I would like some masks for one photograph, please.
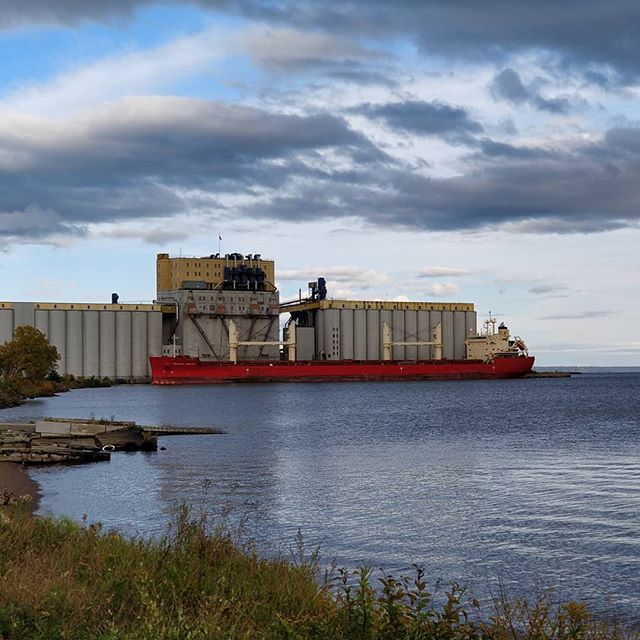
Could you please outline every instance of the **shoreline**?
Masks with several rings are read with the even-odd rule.
[[[41,497],[39,484],[30,476],[25,466],[19,463],[12,462],[0,461],[0,491],[5,490],[15,495],[18,500],[21,496],[28,495],[32,498],[29,504],[29,510],[32,514],[38,509]]]

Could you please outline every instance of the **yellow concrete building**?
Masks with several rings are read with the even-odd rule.
[[[214,288],[221,286],[224,281],[224,269],[244,266],[253,269],[261,269],[265,275],[265,291],[275,291],[275,262],[271,260],[263,260],[259,254],[246,256],[236,253],[222,256],[218,254],[202,257],[171,257],[166,253],[159,253],[157,257],[157,292],[171,291],[183,288],[183,283],[187,282],[202,281]]]

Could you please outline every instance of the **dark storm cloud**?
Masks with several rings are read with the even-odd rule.
[[[359,85],[377,85],[392,88],[397,86],[398,82],[391,77],[391,71],[388,76],[383,73],[366,68],[361,65],[352,65],[348,68],[344,65],[340,67],[334,67],[326,70],[326,76],[337,80]]]
[[[380,71],[380,60],[384,57],[383,52],[362,46],[346,37],[309,31],[301,31],[293,29],[268,27],[270,28],[250,28],[240,39],[243,47],[255,63],[268,70],[282,73],[348,71]],[[376,65],[375,69],[368,66],[374,61]]]
[[[45,0],[0,0],[0,26],[10,27],[33,23],[40,24],[73,24],[82,20],[102,20],[131,15],[136,8],[145,5],[152,4],[152,0],[57,0],[53,1]]]
[[[636,225],[640,222],[640,128],[611,128],[599,142],[575,143],[553,151],[505,145],[496,153],[495,142],[480,141],[466,157],[461,174],[446,178],[430,178],[390,158],[339,118],[324,114],[301,116],[191,99],[156,97],[122,100],[75,121],[0,120],[0,236],[6,238],[41,238],[51,234],[80,234],[88,224],[192,212],[222,214],[231,219],[275,219],[293,222],[355,216],[372,225],[429,230],[467,230],[501,227],[514,232],[585,233]]]
[[[336,149],[345,158],[355,157],[361,167],[386,157],[364,138],[350,129],[343,120],[329,115],[283,115],[246,107],[233,107],[205,101],[171,98],[141,98],[124,100],[96,113],[86,121],[67,123],[40,122],[0,123],[0,237],[37,237],[67,231],[76,226],[89,223],[174,214],[198,205],[220,210],[219,195],[226,193],[249,195],[262,189],[279,189],[293,176],[323,180],[340,178],[315,167],[323,150]]]
[[[438,102],[414,101],[407,101],[383,104],[363,104],[351,111],[371,118],[382,120],[393,128],[428,136],[438,136],[454,142],[468,142],[472,136],[483,131],[482,125],[471,118],[465,109]]]
[[[566,63],[588,72],[592,78],[612,79],[611,69],[623,80],[635,79],[640,71],[640,8],[636,0],[614,0],[586,5],[580,0],[540,0],[536,2],[505,2],[501,0],[485,0],[478,2],[427,0],[401,0],[391,3],[386,0],[323,0],[274,0],[268,3],[261,0],[193,0],[191,4],[276,24],[326,30],[331,33],[384,37],[404,34],[412,38],[424,52],[474,61],[481,59],[495,60],[528,50],[554,52]],[[0,23],[6,26],[37,22],[73,23],[81,20],[128,16],[137,7],[152,4],[151,0],[55,0],[0,0]]]
[[[517,146],[487,138],[483,138],[475,142],[480,151],[482,156],[492,158],[519,159],[550,158],[554,156],[548,150]]]
[[[513,69],[505,69],[496,75],[492,83],[491,88],[492,93],[497,97],[507,100],[515,104],[521,104],[530,100],[530,92],[523,84],[518,74]]]
[[[640,129],[612,130],[600,143],[586,144],[551,153],[533,152],[519,156],[486,156],[476,153],[469,157],[467,173],[446,179],[435,179],[396,167],[363,168],[353,180],[329,185],[320,183],[307,184],[254,203],[245,209],[245,213],[285,219],[358,215],[370,223],[386,227],[393,225],[409,228],[446,231],[502,227],[515,232],[550,233],[591,233],[637,225],[640,221],[640,182],[637,178],[640,167]]]
[[[23,211],[0,211],[0,246],[5,245],[4,241],[8,238],[28,240],[43,240],[53,235],[68,236],[80,236],[84,234],[84,228],[65,221],[55,211],[45,210],[32,206],[26,206]]]
[[[495,98],[504,100],[516,105],[528,104],[533,107],[539,110],[555,114],[564,114],[568,112],[571,106],[570,102],[565,98],[544,98],[537,90],[533,84],[525,85],[518,74],[513,69],[507,68],[496,75],[490,86],[490,91]]]

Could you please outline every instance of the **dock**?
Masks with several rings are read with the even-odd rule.
[[[216,428],[204,427],[172,426],[141,426],[140,428],[146,433],[159,436],[184,435],[220,434],[224,432]]]
[[[29,465],[64,464],[74,464],[109,460],[113,452],[124,451],[156,451],[158,447],[158,436],[221,434],[222,430],[210,427],[138,425],[134,422],[103,420],[90,420],[46,418],[28,423],[12,422],[0,423],[0,461],[16,462]]]

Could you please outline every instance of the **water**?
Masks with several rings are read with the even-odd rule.
[[[48,416],[129,419],[145,424],[221,426],[226,435],[161,438],[165,451],[113,455],[111,463],[42,469],[32,472],[43,488],[42,513],[64,514],[79,520],[83,515],[134,534],[153,535],[163,532],[176,506],[185,501],[215,513],[230,505],[233,523],[241,519],[264,554],[287,553],[299,528],[309,548],[319,544],[324,561],[352,567],[365,564],[401,573],[415,563],[425,564],[431,580],[462,581],[484,596],[501,581],[511,593],[531,594],[538,587],[555,587],[559,598],[581,598],[604,610],[612,600],[626,616],[640,615],[640,373],[591,373],[573,378],[459,382],[349,383],[183,387],[127,386],[76,391],[2,412],[2,419]]]

